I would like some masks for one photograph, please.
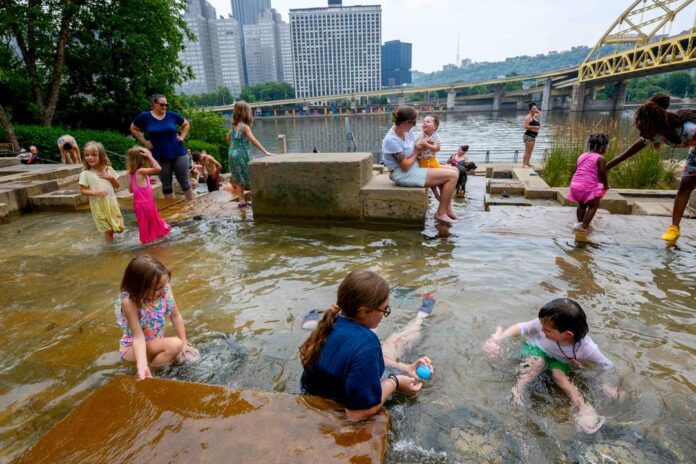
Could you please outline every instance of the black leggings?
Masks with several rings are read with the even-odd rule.
[[[188,171],[188,157],[185,155],[169,160],[157,160],[161,166],[159,177],[162,183],[162,194],[169,194],[173,193],[173,189],[172,182],[174,173],[183,191],[186,192],[191,189]]]

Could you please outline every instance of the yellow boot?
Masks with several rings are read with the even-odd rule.
[[[679,226],[674,225],[670,225],[667,230],[662,236],[662,239],[668,242],[676,242],[677,240],[680,236],[680,230]]]

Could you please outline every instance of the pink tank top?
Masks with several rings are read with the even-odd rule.
[[[133,199],[134,203],[154,203],[154,197],[151,185],[147,177],[147,182],[145,187],[140,186],[137,181],[137,174],[130,174],[130,180],[133,193]]]
[[[593,152],[583,153],[578,159],[575,172],[571,182],[571,187],[585,189],[595,189],[599,182],[598,173],[597,162],[599,158],[603,158],[601,154]]]

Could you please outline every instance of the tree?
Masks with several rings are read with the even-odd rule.
[[[35,102],[41,123],[46,126],[51,125],[58,100],[65,58],[65,49],[72,31],[73,20],[87,2],[76,0],[56,0],[41,2],[34,0],[23,1],[11,0],[3,0],[0,4],[0,31],[11,34],[15,40],[22,57],[28,77],[31,83]]]
[[[248,102],[282,100],[295,98],[295,91],[291,84],[284,82],[269,82],[246,87],[241,91],[240,99],[244,100]]]
[[[124,129],[135,114],[147,107],[147,96],[153,93],[173,94],[174,85],[191,76],[191,71],[178,60],[178,54],[183,48],[184,34],[190,34],[182,17],[186,6],[186,0],[0,0],[0,38],[14,38],[21,56],[20,67],[31,88],[34,118],[44,125],[50,125],[55,121],[71,126]],[[14,104],[12,113],[17,114],[22,110],[21,105]],[[6,43],[0,46],[6,50],[11,47]]]
[[[686,97],[693,93],[694,87],[694,83],[689,73],[685,72],[675,72],[668,75],[665,82],[667,89],[671,95],[682,97]]]

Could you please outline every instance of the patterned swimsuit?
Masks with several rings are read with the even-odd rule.
[[[144,300],[139,310],[139,321],[146,341],[164,337],[164,329],[167,317],[170,317],[174,307],[174,300],[170,285],[168,283],[165,288],[165,296],[157,298],[154,300],[148,299]],[[127,350],[132,346],[132,332],[128,323],[122,312],[122,299],[129,294],[123,291],[115,302],[115,314],[118,325],[122,328],[124,333],[119,342],[119,354],[122,359]]]

